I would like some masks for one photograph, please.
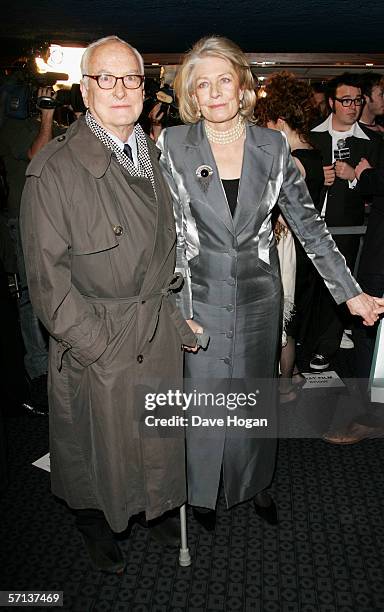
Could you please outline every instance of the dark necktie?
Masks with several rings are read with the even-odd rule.
[[[132,162],[133,162],[133,158],[131,146],[128,144],[124,144],[124,152],[130,160]]]

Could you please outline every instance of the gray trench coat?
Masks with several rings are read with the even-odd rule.
[[[186,278],[180,304],[186,318],[193,317],[210,333],[211,339],[207,350],[186,356],[185,377],[192,379],[191,387],[216,388],[218,381],[262,379],[270,381],[276,376],[281,323],[281,285],[277,252],[271,222],[271,213],[277,201],[290,226],[315,264],[336,301],[340,303],[358,294],[360,289],[346,268],[345,263],[314,207],[305,184],[292,159],[285,137],[279,132],[247,124],[244,156],[237,205],[233,220],[203,126],[201,122],[192,126],[182,126],[166,129],[158,143],[163,153],[160,160],[172,192],[178,235],[177,267]],[[271,483],[275,462],[276,440],[249,435],[248,429],[229,436],[226,428],[217,429],[213,438],[204,439],[197,429],[189,427],[187,433],[188,494],[190,504],[215,508],[222,467],[225,497],[228,507],[250,498]],[[273,398],[274,386],[271,382],[268,411],[270,423],[276,423],[276,403]],[[204,176],[204,166],[208,166],[208,176]]]
[[[49,381],[51,474],[52,492],[62,498],[73,508],[95,508],[103,510],[114,531],[125,530],[130,516],[144,510],[149,520],[185,502],[184,440],[180,437],[147,436],[137,423],[145,413],[143,403],[134,396],[140,384],[154,385],[167,378],[174,383],[182,378],[182,343],[194,344],[194,337],[175,305],[169,289],[174,272],[176,235],[169,192],[158,167],[158,152],[152,142],[147,141],[155,178],[157,202],[149,180],[130,176],[88,128],[82,119],[73,124],[65,135],[51,142],[30,164],[22,202],[21,225],[30,292],[34,308],[51,335]]]

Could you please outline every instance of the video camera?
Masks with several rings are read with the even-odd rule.
[[[73,83],[70,89],[58,89],[54,98],[47,96],[41,96],[37,98],[36,105],[38,109],[54,109],[61,106],[71,107],[74,113],[79,112],[84,113],[86,110],[81,93],[79,84]]]
[[[40,87],[52,87],[60,78],[67,79],[69,75],[65,75],[58,73],[34,74],[26,70],[15,70],[3,83],[0,90],[3,104],[2,113],[7,117],[15,119],[24,119],[36,113],[36,107],[38,96],[38,91]]]
[[[25,119],[36,114],[37,110],[48,109],[54,109],[61,106],[71,105],[74,112],[85,112],[85,108],[83,103],[79,85],[74,83],[70,89],[59,89],[54,97],[48,96],[38,96],[39,89],[43,87],[53,87],[59,81],[64,81],[68,80],[68,75],[63,73],[48,72],[43,74],[35,73],[24,67],[22,70],[18,69],[7,78],[0,87],[0,93],[2,102],[1,107],[1,115],[13,119]],[[0,115],[0,125],[2,123]]]

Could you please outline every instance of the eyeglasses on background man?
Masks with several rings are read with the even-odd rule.
[[[364,101],[363,97],[351,98],[341,98],[335,97],[335,101],[336,100],[341,103],[343,107],[349,107],[353,104],[356,106],[362,106],[364,102]]]

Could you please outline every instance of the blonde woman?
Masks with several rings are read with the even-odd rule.
[[[198,333],[204,328],[211,335],[207,349],[186,354],[185,375],[191,388],[214,391],[218,389],[252,388],[254,379],[267,381],[259,405],[242,407],[242,412],[256,417],[267,410],[270,428],[262,439],[245,428],[218,427],[210,433],[197,427],[187,427],[187,459],[189,503],[195,507],[195,516],[207,529],[212,529],[221,476],[227,508],[252,498],[257,513],[272,523],[276,523],[276,507],[267,490],[271,483],[275,463],[276,433],[271,429],[275,419],[275,395],[272,381],[276,375],[280,343],[281,307],[281,286],[278,257],[270,217],[277,201],[285,217],[318,268],[336,301],[346,301],[351,311],[362,315],[368,324],[373,324],[384,302],[365,295],[353,279],[324,224],[317,216],[304,182],[290,154],[286,138],[280,132],[259,127],[250,122],[255,102],[254,82],[246,57],[235,43],[215,35],[198,41],[184,59],[175,81],[180,116],[187,125],[168,128],[161,134],[158,144],[162,151],[161,162],[172,193],[178,233],[177,269],[183,273],[185,281],[179,303],[192,329]],[[200,415],[210,416],[210,408],[199,406]],[[222,415],[225,420],[229,411],[223,406]]]

